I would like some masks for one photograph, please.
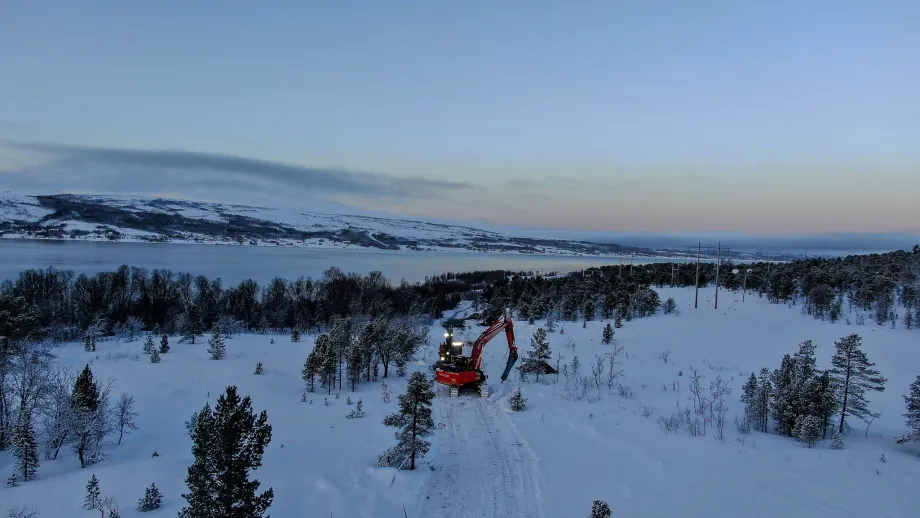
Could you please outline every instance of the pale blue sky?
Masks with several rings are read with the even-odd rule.
[[[141,192],[267,203],[316,196],[394,213],[528,226],[635,231],[729,230],[755,232],[889,231],[918,228],[920,175],[920,2],[828,0],[755,2],[742,0],[606,1],[420,1],[154,2],[37,0],[0,2],[0,138],[19,143],[0,150],[0,182],[22,189]],[[111,149],[188,151],[163,157],[155,153],[113,153]],[[217,154],[255,159],[231,164]]]

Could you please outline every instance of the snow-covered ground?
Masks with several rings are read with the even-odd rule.
[[[78,344],[58,349],[61,363],[81,366],[89,361],[97,378],[116,377],[115,391],[136,396],[140,426],[102,463],[83,470],[72,456],[42,466],[39,480],[0,490],[1,511],[13,505],[35,504],[41,517],[80,516],[85,484],[95,472],[103,493],[120,501],[123,517],[144,516],[133,508],[151,481],[164,491],[166,505],[155,515],[173,516],[183,504],[184,478],[192,458],[184,421],[207,401],[213,402],[229,383],[252,396],[254,410],[267,410],[274,436],[256,476],[276,491],[271,516],[402,517],[466,517],[473,516],[565,518],[588,515],[593,499],[608,500],[616,517],[907,517],[920,508],[920,445],[896,445],[893,438],[905,431],[902,396],[920,369],[920,334],[916,331],[816,321],[796,309],[722,291],[718,311],[712,308],[712,289],[701,290],[700,309],[693,309],[693,289],[663,289],[660,295],[677,299],[680,315],[660,315],[628,322],[616,332],[615,342],[624,346],[620,381],[636,394],[626,399],[615,391],[588,389],[589,400],[574,401],[564,389],[565,380],[519,383],[515,373],[504,385],[498,380],[507,350],[501,335],[486,347],[485,360],[492,396],[436,397],[433,415],[438,424],[431,452],[413,473],[375,467],[376,455],[394,443],[393,430],[382,425],[383,417],[397,408],[396,395],[405,391],[405,378],[390,379],[393,401],[383,403],[379,383],[362,384],[355,395],[344,389],[339,399],[319,393],[309,394],[314,404],[302,403],[301,368],[314,339],[292,344],[286,336],[242,335],[228,340],[228,359],[208,361],[206,339],[194,345],[175,344],[160,364],[149,364],[140,353],[142,343],[101,342],[96,353],[85,353]],[[754,432],[741,443],[730,419],[741,412],[740,391],[745,377],[764,366],[773,369],[806,338],[816,342],[819,367],[827,367],[837,339],[852,332],[861,334],[867,356],[889,380],[885,393],[869,393],[870,407],[883,413],[866,434],[865,426],[854,420],[842,451],[820,445],[811,449],[790,439]],[[706,384],[720,374],[732,387],[725,440],[664,432],[655,420],[687,404],[690,366],[700,369]],[[602,321],[563,324],[564,332],[549,333],[551,347],[568,363],[577,355],[587,376],[594,357],[612,348],[601,343]],[[363,419],[346,420],[345,397],[363,398],[368,415]],[[441,329],[433,327],[429,347],[411,368],[425,370],[432,360]],[[506,397],[519,384],[528,400],[524,412],[511,412]],[[534,328],[517,321],[517,345],[526,352]],[[0,453],[0,473],[10,472],[10,456]],[[256,361],[265,365],[264,375],[253,375]],[[666,349],[672,351],[667,364],[657,357]],[[464,332],[470,340],[481,330],[477,326]]]

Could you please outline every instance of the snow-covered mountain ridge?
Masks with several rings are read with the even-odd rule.
[[[401,250],[469,250],[473,251],[536,254],[672,257],[683,254],[670,251],[587,241],[514,235],[510,232],[486,230],[467,226],[361,214],[329,213],[330,206],[324,202],[305,201],[303,211],[153,197],[75,194],[27,195],[7,191],[0,193],[0,237],[7,238],[168,242],[340,248],[356,247]],[[776,256],[732,254],[742,258],[784,259]]]

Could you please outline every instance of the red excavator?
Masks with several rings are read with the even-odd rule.
[[[453,342],[452,331],[448,330],[445,334],[445,341],[439,346],[439,359],[435,364],[435,382],[450,386],[450,393],[452,397],[458,396],[461,388],[479,388],[482,397],[488,396],[487,386],[483,383],[487,377],[481,369],[483,347],[504,329],[508,343],[509,354],[505,369],[501,377],[502,383],[506,380],[512,368],[518,357],[513,328],[513,323],[510,310],[506,310],[503,315],[490,324],[485,321],[482,325],[488,326],[476,340],[473,344],[470,356],[462,356],[462,342]]]

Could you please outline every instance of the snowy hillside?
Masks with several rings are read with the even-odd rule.
[[[80,368],[88,362],[98,379],[115,378],[114,394],[128,393],[136,397],[139,427],[101,463],[83,470],[69,453],[57,461],[43,461],[39,480],[0,490],[2,506],[35,505],[40,517],[80,516],[86,482],[95,473],[103,493],[121,502],[121,517],[139,517],[134,504],[152,481],[164,492],[164,507],[153,516],[174,516],[182,506],[186,470],[192,461],[191,446],[183,421],[232,383],[252,399],[255,411],[267,410],[274,434],[257,477],[276,492],[271,516],[424,517],[568,518],[588,515],[593,499],[609,501],[615,517],[671,518],[865,516],[899,518],[914,515],[920,504],[920,447],[896,444],[893,439],[905,431],[903,395],[918,372],[920,352],[914,331],[867,325],[834,324],[803,316],[798,308],[770,304],[750,294],[742,304],[740,294],[721,292],[719,310],[712,309],[713,288],[701,289],[700,309],[693,309],[693,289],[659,289],[662,298],[675,297],[679,314],[659,314],[625,323],[615,334],[613,345],[601,344],[603,321],[567,322],[548,337],[554,360],[559,353],[568,375],[521,383],[516,372],[506,384],[498,383],[507,349],[501,336],[487,345],[485,359],[492,395],[487,399],[472,396],[450,399],[440,390],[432,408],[437,426],[431,451],[414,472],[375,467],[377,454],[394,444],[393,429],[381,425],[382,418],[397,409],[396,395],[405,391],[406,377],[387,380],[395,397],[383,403],[380,383],[362,383],[356,392],[309,393],[305,403],[301,369],[315,337],[296,343],[281,335],[238,335],[228,341],[228,358],[218,361],[207,360],[206,342],[175,344],[159,365],[147,362],[140,343],[100,342],[94,354],[72,344],[55,350],[60,363]],[[818,368],[828,368],[835,341],[850,333],[861,334],[867,356],[889,380],[885,392],[868,394],[871,409],[883,413],[869,428],[854,418],[843,450],[833,450],[822,440],[813,449],[789,438],[755,432],[741,436],[731,420],[742,413],[741,385],[751,372],[778,367],[783,354],[795,352],[800,341],[816,342]],[[704,437],[665,431],[659,421],[688,406],[691,368],[699,370],[705,388],[720,375],[732,392],[726,397],[728,422],[723,441],[710,428]],[[591,371],[596,357],[612,352],[619,345],[619,375],[609,386],[606,365],[596,381]],[[409,369],[429,372],[440,334],[435,326],[428,346]],[[346,419],[346,398],[362,399],[368,414],[364,419]],[[507,395],[520,385],[527,400],[524,411],[511,412]],[[517,321],[517,345],[525,352],[535,327]],[[12,460],[0,453],[0,472],[9,473]],[[456,336],[472,340],[481,330],[474,326]],[[578,356],[581,375],[574,375],[571,364]],[[262,376],[253,374],[258,361],[265,365]]]
[[[8,191],[0,196],[0,235],[9,238],[16,237],[58,239],[128,240],[328,247],[355,246],[385,249],[461,249],[526,253],[659,255],[650,250],[587,242],[514,236],[470,227],[358,214],[327,213],[322,210],[336,207],[323,202],[306,201],[301,211],[145,197],[80,195],[23,196]]]
[[[687,255],[686,251],[659,250],[608,243],[534,235],[526,232],[515,233],[513,229],[487,230],[462,225],[397,218],[357,209],[347,214],[348,206],[321,201],[304,200],[303,210],[280,209],[149,197],[60,194],[50,195],[27,195],[0,191],[0,238],[175,242],[214,244],[237,244],[326,248],[370,248],[394,250],[464,250],[532,254],[626,256],[637,257],[678,257]],[[728,255],[740,259],[788,260],[791,256],[782,252],[753,254],[739,252]]]

